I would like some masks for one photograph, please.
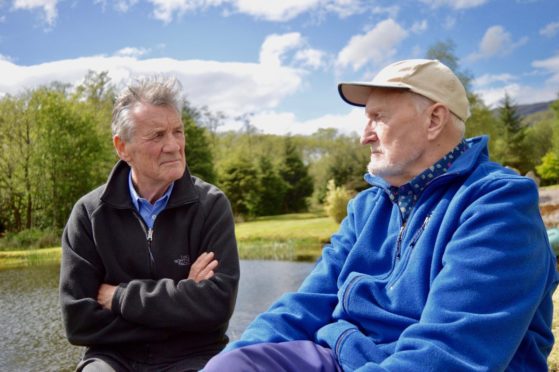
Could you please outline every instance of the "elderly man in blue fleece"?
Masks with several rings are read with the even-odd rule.
[[[366,122],[361,141],[372,149],[366,179],[371,187],[358,195],[348,204],[348,215],[323,251],[321,259],[297,292],[285,294],[252,322],[238,341],[233,343],[206,365],[206,371],[545,371],[554,339],[551,331],[552,315],[552,295],[557,283],[556,260],[550,248],[538,206],[538,190],[533,181],[489,160],[486,137],[464,139],[465,122],[469,116],[469,106],[465,88],[448,67],[435,60],[405,60],[386,66],[371,82],[341,83],[338,91],[347,103],[365,107]]]

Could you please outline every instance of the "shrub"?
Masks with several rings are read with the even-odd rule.
[[[539,174],[544,181],[548,181],[545,183],[553,183],[559,181],[559,158],[556,153],[552,152],[548,152],[542,159],[542,163],[535,168]]]
[[[328,180],[327,192],[325,202],[325,209],[327,214],[331,217],[339,224],[345,217],[347,213],[347,204],[351,198],[351,196],[349,192],[344,186],[336,187],[334,180]]]
[[[54,247],[60,246],[60,241],[61,231],[49,229],[44,230],[36,229],[28,229],[15,233],[7,233],[4,237],[0,239],[0,250],[19,250]]]

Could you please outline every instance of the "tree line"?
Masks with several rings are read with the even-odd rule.
[[[0,101],[0,231],[16,232],[28,229],[62,229],[73,205],[79,197],[106,181],[107,176],[117,159],[111,140],[110,121],[116,87],[112,84],[106,72],[89,72],[78,87],[54,83],[14,96],[5,94]],[[182,116],[185,128],[187,161],[191,173],[219,186],[229,197],[235,216],[242,218],[306,211],[310,205],[322,205],[329,188],[339,187],[353,195],[367,187],[363,177],[369,157],[369,148],[359,145],[358,135],[344,135],[333,129],[322,129],[309,136],[297,135],[278,136],[259,132],[251,125],[249,116],[242,117],[243,129],[238,131],[219,131],[225,117],[206,108],[195,108],[185,101]],[[559,182],[559,101],[554,102],[547,112],[527,119],[520,116],[514,102],[506,95],[497,111],[487,107],[479,97],[469,91],[472,115],[466,125],[466,137],[488,134],[491,158],[515,169],[522,174],[532,171],[541,178],[544,185]],[[451,42],[435,44],[428,57],[439,59],[455,70],[468,88],[471,77],[458,69]]]

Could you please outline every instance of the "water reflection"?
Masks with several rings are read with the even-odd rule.
[[[82,348],[70,345],[65,338],[61,323],[57,291],[59,270],[57,266],[39,266],[29,268],[0,271],[0,323],[2,327],[2,337],[0,337],[0,371],[72,371],[80,358]],[[268,261],[241,261],[241,278],[236,309],[230,323],[229,335],[232,340],[239,338],[242,332],[255,315],[267,309],[272,302],[284,292],[295,290],[312,268],[314,264],[303,263]]]

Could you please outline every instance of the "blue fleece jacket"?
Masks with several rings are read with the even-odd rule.
[[[344,371],[547,371],[547,357],[553,345],[552,322],[552,295],[557,283],[556,264],[538,208],[538,191],[534,182],[488,160],[486,136],[467,140],[470,147],[445,174],[433,180],[422,193],[407,222],[403,224],[398,208],[390,200],[387,193],[388,184],[380,178],[365,176],[372,187],[360,193],[348,206],[348,215],[323,251],[321,259],[296,293],[285,294],[267,311],[256,318],[238,341],[228,346],[226,350],[257,343],[297,340],[313,340],[319,344],[331,348]]]

